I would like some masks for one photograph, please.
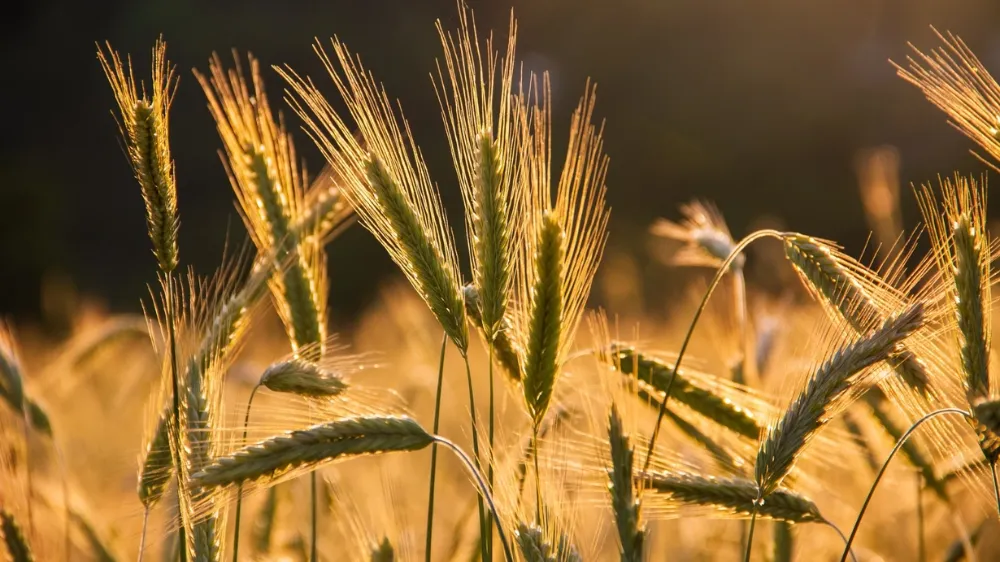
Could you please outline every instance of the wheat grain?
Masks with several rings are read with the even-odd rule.
[[[165,44],[160,38],[153,49],[153,72],[150,94],[144,90],[140,99],[129,59],[127,72],[118,54],[107,45],[108,55],[99,47],[98,58],[113,91],[121,116],[119,124],[129,160],[140,186],[145,204],[148,230],[154,253],[163,272],[172,272],[178,264],[177,234],[179,226],[175,172],[169,145],[168,115],[177,84],[173,69],[165,57]]]
[[[869,367],[888,358],[900,342],[921,326],[924,315],[924,306],[918,303],[887,319],[881,326],[866,336],[838,349],[817,368],[804,388],[784,412],[779,421],[769,428],[761,442],[755,465],[755,478],[764,497],[779,486],[806,445],[830,419],[875,382]]]
[[[338,420],[287,433],[243,448],[229,455],[218,457],[191,478],[196,485],[210,488],[257,480],[272,481],[294,469],[310,470],[322,463],[368,454],[419,450],[431,444],[434,439],[414,421],[405,417],[367,416]]]

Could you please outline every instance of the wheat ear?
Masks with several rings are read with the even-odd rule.
[[[98,58],[113,91],[120,113],[119,123],[127,155],[140,186],[145,205],[148,231],[160,269],[165,273],[173,271],[178,263],[177,233],[179,225],[175,173],[169,145],[168,115],[177,84],[173,68],[165,58],[165,44],[161,38],[153,48],[153,72],[150,93],[143,90],[141,98],[137,90],[130,60],[124,66],[119,55],[107,45],[107,54],[99,47]]]
[[[12,514],[5,510],[0,509],[0,535],[2,535],[7,552],[12,562],[34,562],[34,557],[22,529]]]
[[[262,375],[259,384],[275,392],[291,393],[310,398],[330,398],[341,394],[348,389],[348,385],[340,374],[327,369],[316,363],[298,358],[293,358],[288,360],[275,363],[269,366]]]
[[[907,57],[908,69],[896,64],[899,76],[919,88],[930,102],[950,116],[952,125],[984,149],[996,162],[1000,162],[1000,142],[998,138],[1000,107],[1000,87],[982,63],[961,39],[950,33],[942,34],[935,29],[938,38],[943,42],[943,47],[931,50],[927,55],[911,45],[915,57]]]
[[[701,384],[693,378],[689,378],[683,370],[674,373],[672,367],[657,359],[620,344],[613,344],[608,355],[622,374],[628,375],[649,386],[655,394],[663,394],[673,377],[673,383],[670,387],[670,397],[682,403],[710,420],[739,434],[752,439],[759,437],[761,428],[756,415],[749,407],[734,402],[732,398],[720,394],[710,387]]]
[[[761,498],[757,483],[750,479],[709,477],[683,472],[656,472],[637,473],[637,479],[645,484],[653,502],[657,494],[663,494],[672,501],[682,504],[715,508],[723,514],[748,517],[756,510],[757,515],[775,520],[796,523],[818,522],[823,520],[816,505],[807,498],[784,488],[776,488]]]
[[[611,467],[608,472],[609,480],[609,489],[621,547],[621,562],[642,562],[646,530],[640,516],[641,500],[641,490],[636,490],[633,475],[634,450],[631,445],[629,437],[625,432],[617,409],[613,403],[609,414],[608,437],[610,448]]]
[[[526,562],[582,562],[581,558],[566,536],[558,533],[555,539],[549,539],[546,535],[550,535],[537,525],[520,522],[515,532],[515,539]]]
[[[396,558],[394,549],[391,543],[387,537],[384,537],[380,543],[372,549],[370,559],[371,562],[393,562]]]
[[[431,182],[426,166],[405,121],[398,118],[383,90],[340,42],[333,41],[334,59],[318,43],[315,48],[345,102],[358,130],[359,134],[337,114],[311,81],[300,77],[288,68],[278,70],[290,85],[293,95],[289,101],[329,163],[334,174],[343,180],[343,193],[354,208],[363,226],[377,238],[429,307],[448,335],[465,356],[468,346],[468,333],[455,245],[439,196]]]
[[[784,237],[785,255],[807,287],[827,308],[834,311],[849,324],[858,335],[864,335],[885,317],[870,290],[862,283],[865,275],[874,276],[859,264],[842,256],[827,244],[814,238],[799,234],[789,234]],[[927,395],[929,387],[929,376],[923,361],[904,345],[891,356],[890,364],[905,383],[922,395]]]
[[[151,509],[161,498],[173,476],[173,468],[170,447],[170,429],[171,407],[165,407],[159,416],[145,447],[139,463],[140,468],[137,487],[137,491],[140,501],[147,510]]]
[[[760,445],[755,466],[755,478],[762,495],[766,496],[780,485],[807,444],[829,420],[875,382],[875,373],[868,368],[888,358],[897,348],[898,344],[922,325],[924,316],[924,306],[918,303],[889,318],[879,327],[866,336],[839,348],[820,365],[809,379],[805,387],[788,407],[776,424],[769,428]]]
[[[203,487],[212,488],[250,481],[270,482],[296,469],[303,471],[313,470],[322,463],[368,454],[419,450],[433,443],[433,438],[410,418],[387,416],[365,416],[339,420],[313,426],[307,429],[294,431],[247,446],[231,454],[213,459],[212,463],[192,476],[193,483]]]

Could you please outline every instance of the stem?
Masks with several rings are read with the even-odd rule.
[[[744,562],[750,562],[751,557],[753,536],[757,517],[757,505],[760,500],[759,495],[754,504],[754,508],[752,512],[747,537],[745,553]]]
[[[467,374],[467,380],[469,395],[471,427],[473,451],[475,458],[475,463],[478,470],[481,470],[481,460],[478,442],[478,428],[475,402],[473,384],[469,359],[467,353],[463,353]],[[485,506],[481,497],[478,501],[480,529],[481,537],[485,536],[486,530],[486,525]],[[483,562],[488,562],[485,541],[481,541],[481,554]]]
[[[425,545],[425,561],[430,562],[432,555],[432,545],[435,491],[437,459],[437,442],[432,445],[427,523]],[[440,355],[433,424],[433,434],[437,434],[439,430],[441,398],[442,394],[443,373],[445,354],[448,338],[446,333],[442,340]]]
[[[489,374],[489,449],[488,482],[491,491],[494,490],[494,465],[495,451],[494,444],[495,428],[494,371],[493,360],[494,346],[492,340],[488,346]],[[492,561],[493,557],[493,522],[491,514],[487,514],[486,524],[487,534],[485,538],[486,544],[486,551],[487,557],[484,562]]]
[[[140,538],[139,550],[138,555],[138,562],[142,562],[144,554],[146,537],[147,527],[150,510],[148,506],[144,508],[142,530]]]
[[[177,485],[178,507],[181,523],[178,532],[178,540],[181,562],[187,562],[186,514],[182,504],[185,493],[183,471],[181,465],[182,460],[180,450],[183,445],[181,441],[180,393],[181,389],[177,361],[177,350],[174,320],[174,308],[173,277],[172,272],[166,272],[166,293],[165,297],[166,307],[167,336],[169,341],[171,372],[173,387],[173,422],[174,436],[173,453]]]
[[[944,408],[930,413],[917,420],[901,437],[889,454],[876,476],[874,481],[861,508],[853,528],[846,542],[845,549],[841,557],[840,562],[845,562],[851,546],[856,535],[865,512],[873,496],[879,482],[895,454],[902,446],[913,432],[923,423],[939,415],[948,414],[960,414],[970,419],[972,415],[963,410],[956,408]]]
[[[543,507],[541,489],[541,477],[538,460],[538,429],[537,424],[533,426],[533,431],[532,440],[534,453],[533,455],[533,460],[535,472],[536,502],[536,524],[541,528],[542,518],[542,511]]]
[[[835,531],[845,544],[847,543],[847,539],[841,530],[834,524],[828,520],[824,519],[820,523],[827,525]],[[857,562],[857,558],[852,548],[849,553],[853,562]]]
[[[318,558],[317,513],[317,486],[316,471],[312,471],[310,475],[311,503],[311,562],[317,562]]]
[[[993,480],[995,496],[998,513],[1000,513],[1000,482],[998,482],[998,476],[997,472],[996,463],[991,463],[991,469]]]
[[[752,368],[756,377],[756,354],[749,342],[748,315],[745,280],[743,271],[740,267],[733,272],[733,287],[739,344],[739,354],[738,359],[742,364],[742,370],[743,380],[734,382],[748,385],[752,379],[748,370]]]
[[[739,242],[719,267],[708,288],[694,316],[681,346],[670,378],[665,388],[664,397],[660,404],[657,420],[649,443],[643,471],[648,471],[655,444],[666,409],[667,402],[679,368],[700,316],[706,307],[711,295],[727,271],[732,262],[749,244],[758,239],[770,236],[781,238],[785,235],[778,231],[767,229],[752,233]]]
[[[498,535],[503,548],[506,562],[515,562],[505,533],[501,524],[500,517],[493,498],[480,472],[476,467],[473,462],[464,451],[448,439],[436,435],[432,438],[437,442],[451,449],[459,458],[472,476],[481,493],[481,496],[485,501],[497,522],[496,526]]]
[[[923,507],[922,498],[922,490],[923,478],[919,470],[916,474],[916,481],[917,485],[916,492],[917,513],[918,551],[918,562],[925,562],[925,548],[924,525]]]
[[[242,495],[243,483],[241,482],[237,489],[237,496],[235,512],[233,547],[233,562],[238,562],[238,558],[240,531],[240,526],[242,503]],[[248,400],[245,416],[241,447],[246,445],[248,429],[248,424],[252,403],[256,393],[260,386],[259,383],[253,387]]]

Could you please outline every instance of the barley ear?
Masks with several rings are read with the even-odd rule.
[[[523,391],[529,413],[532,417],[536,426],[540,423],[549,406],[559,365],[559,347],[561,343],[563,326],[562,277],[564,243],[562,230],[552,213],[547,213],[543,217],[533,265],[536,273],[530,310],[530,321],[525,349]]]
[[[922,325],[924,317],[924,306],[918,303],[889,318],[879,327],[866,336],[839,348],[818,367],[809,379],[805,387],[787,408],[775,425],[770,426],[760,445],[755,466],[755,478],[764,497],[778,487],[789,472],[807,444],[821,428],[875,382],[875,372],[869,368],[881,361],[886,360],[903,340]]]
[[[718,478],[677,471],[668,472],[656,471],[637,474],[637,480],[645,484],[650,495],[650,501],[656,501],[656,496],[661,495],[677,504],[713,508],[726,515],[748,517],[755,511],[759,517],[795,523],[817,522],[823,520],[817,507],[811,500],[792,491],[782,488],[776,488],[763,496],[763,501],[759,501],[759,488],[754,481],[740,478]]]
[[[313,362],[296,358],[275,363],[265,370],[260,380],[261,385],[275,392],[290,393],[310,398],[330,398],[341,394],[346,391],[348,386],[341,375],[325,368]]]
[[[928,100],[948,115],[952,125],[980,146],[993,158],[993,162],[988,164],[994,167],[1000,162],[1000,141],[998,135],[1000,108],[1000,87],[982,63],[961,39],[950,33],[943,34],[934,30],[944,46],[925,54],[912,46],[914,57],[907,57],[908,69],[896,64],[898,75],[921,90]]]
[[[161,38],[153,48],[153,70],[150,93],[143,88],[141,98],[137,90],[130,60],[126,68],[118,54],[107,45],[107,54],[99,46],[98,58],[113,91],[120,113],[119,123],[127,155],[140,186],[145,205],[149,235],[161,270],[168,273],[174,270],[178,263],[177,233],[179,226],[175,172],[169,145],[168,115],[177,84],[173,68],[165,58],[165,44]]]
[[[985,224],[986,191],[985,180],[979,183],[973,179],[957,176],[941,181],[941,197],[936,197],[930,187],[925,185],[917,193],[922,213],[927,224],[939,270],[946,276],[949,300],[957,321],[958,339],[967,396],[971,405],[990,397],[989,362],[991,330],[987,308],[991,302],[989,281],[990,277],[989,241]]]
[[[12,562],[34,562],[34,557],[21,527],[15,519],[12,514],[5,510],[0,510],[0,531],[9,557]]]
[[[313,470],[323,463],[364,455],[400,451],[413,451],[423,449],[432,443],[434,438],[409,417],[363,416],[338,420],[294,431],[247,446],[228,455],[218,457],[191,478],[194,484],[206,488],[214,488],[252,481],[272,482],[286,476],[291,477],[293,471],[306,472]]]
[[[582,562],[582,559],[573,547],[566,536],[556,532],[556,538],[551,539],[547,536],[554,533],[547,533],[537,525],[520,522],[515,531],[515,539],[526,562]]]
[[[170,448],[170,420],[172,408],[168,406],[160,414],[150,436],[146,438],[147,443],[140,461],[140,467],[137,490],[140,501],[147,509],[151,509],[159,500],[165,491],[173,474],[172,454]]]
[[[395,558],[395,552],[393,547],[388,538],[384,537],[380,543],[376,547],[372,549],[370,561],[372,562],[394,562]]]
[[[500,55],[494,47],[492,36],[487,39],[485,49],[480,44],[471,10],[460,3],[458,33],[445,32],[439,21],[437,27],[444,52],[444,67],[439,63],[435,85],[454,165],[458,176],[464,204],[474,284],[479,293],[483,329],[487,342],[492,342],[502,329],[513,278],[513,258],[518,236],[517,221],[522,205],[522,190],[518,187],[519,160],[523,150],[512,94],[516,24],[512,17],[507,47],[498,68],[497,61]]]
[[[611,468],[608,472],[610,482],[609,489],[621,547],[621,562],[641,562],[643,558],[643,546],[645,541],[646,531],[640,517],[640,498],[641,490],[637,491],[634,486],[633,467],[634,450],[631,445],[629,437],[625,432],[616,406],[613,403],[609,417],[608,436],[610,446]]]
[[[876,275],[864,269],[862,265],[846,258],[829,245],[812,237],[791,233],[783,237],[785,255],[812,294],[827,308],[845,320],[858,335],[864,335],[874,327],[884,316],[870,288],[865,286],[863,274],[870,276]],[[923,395],[927,395],[929,388],[929,377],[924,362],[904,345],[891,356],[890,364],[903,381],[913,389]]]

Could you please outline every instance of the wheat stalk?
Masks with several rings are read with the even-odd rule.
[[[363,455],[399,451],[415,451],[426,447],[433,442],[433,437],[410,418],[386,416],[365,416],[338,420],[294,431],[247,446],[231,454],[215,458],[208,466],[192,476],[192,481],[198,486],[213,488],[250,481],[273,481],[295,469],[311,470],[323,463]]]
[[[173,271],[178,263],[177,233],[179,225],[174,164],[170,157],[168,115],[177,84],[174,70],[165,58],[165,44],[161,38],[153,48],[153,72],[150,92],[143,91],[140,98],[129,59],[126,71],[119,55],[107,44],[108,55],[99,47],[98,58],[112,89],[121,115],[119,123],[128,158],[141,188],[146,210],[148,232],[161,270],[166,273]]]
[[[636,478],[645,485],[653,501],[658,493],[670,500],[683,504],[715,508],[725,514],[748,517],[756,510],[757,515],[775,520],[796,523],[819,522],[823,519],[816,505],[807,498],[784,488],[775,488],[761,498],[756,481],[740,478],[718,478],[683,472],[653,472],[638,472]]]
[[[760,445],[755,466],[755,478],[762,495],[766,496],[778,487],[789,472],[805,446],[830,419],[875,382],[875,373],[868,368],[889,357],[898,344],[922,325],[924,316],[924,306],[918,303],[889,318],[879,327],[866,336],[839,348],[817,368],[804,388],[784,412],[776,424],[770,426]]]

